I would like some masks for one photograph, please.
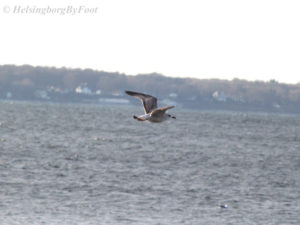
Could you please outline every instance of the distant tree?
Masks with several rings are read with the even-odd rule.
[[[100,89],[104,95],[110,95],[114,93],[122,92],[126,89],[148,93],[163,98],[169,98],[171,93],[176,93],[177,100],[188,104],[192,107],[198,106],[202,106],[207,103],[210,107],[219,103],[213,100],[213,93],[218,92],[223,92],[228,100],[226,104],[232,104],[229,106],[234,106],[234,104],[239,104],[249,108],[253,107],[270,110],[275,105],[279,105],[285,107],[290,111],[300,112],[300,83],[295,85],[280,83],[274,79],[267,82],[259,81],[252,82],[235,78],[231,81],[227,80],[215,79],[176,78],[167,77],[157,73],[145,74],[141,74],[134,76],[128,76],[116,72],[112,73],[87,69],[78,69],[47,67],[35,67],[28,65],[19,66],[11,65],[2,65],[0,68],[0,98],[5,98],[7,92],[11,92],[13,96],[21,99],[34,98],[35,94],[37,90],[46,90],[50,87],[70,91],[67,93],[73,93],[78,86],[86,85],[94,92]]]

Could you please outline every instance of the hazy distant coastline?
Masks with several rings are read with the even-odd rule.
[[[158,96],[161,102],[165,104],[174,104],[186,108],[249,111],[281,112],[286,113],[300,113],[300,84],[289,84],[279,83],[274,80],[267,82],[257,81],[253,82],[237,79],[230,81],[226,80],[210,79],[176,78],[166,77],[157,73],[133,76],[117,73],[113,73],[88,69],[76,69],[45,67],[35,67],[28,65],[19,66],[11,65],[2,65],[0,68],[0,99],[13,100],[31,100],[61,102],[89,102],[103,104],[124,104],[137,103],[130,98],[123,94],[125,89],[140,91]]]

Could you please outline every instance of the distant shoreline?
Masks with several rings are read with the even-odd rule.
[[[11,65],[2,65],[0,68],[0,100],[40,101],[42,102],[83,103],[106,104],[110,105],[117,104],[127,105],[139,103],[124,94],[124,90],[130,90],[139,91],[157,96],[162,104],[167,105],[173,105],[184,108],[202,110],[223,110],[243,112],[258,112],[287,113],[300,114],[300,84],[287,84],[279,83],[273,79],[268,82],[257,81],[253,82],[243,80],[235,79],[231,81],[214,79],[207,79],[203,80],[190,78],[178,78],[166,77],[157,73],[132,76],[118,73],[112,73],[87,69],[74,69],[47,67],[35,67],[28,65],[19,66]]]

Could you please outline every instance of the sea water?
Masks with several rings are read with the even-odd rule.
[[[300,116],[273,114],[200,111],[192,111],[176,108],[170,110],[178,119],[155,124],[133,120],[131,115],[142,113],[142,107],[127,107],[74,104],[61,104],[18,102],[1,102],[0,107],[0,225],[69,224],[163,225],[234,224],[300,224]]]

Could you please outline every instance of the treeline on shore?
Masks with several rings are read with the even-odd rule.
[[[0,68],[0,99],[31,100],[54,101],[86,101],[97,102],[100,98],[127,99],[131,101],[127,96],[124,96],[124,90],[131,90],[140,91],[154,95],[168,103],[172,103],[183,107],[199,109],[216,109],[250,111],[268,111],[277,112],[300,113],[300,83],[296,84],[288,84],[280,83],[275,80],[270,80],[269,82],[257,81],[249,81],[237,79],[230,80],[210,79],[180,78],[167,77],[156,73],[132,76],[123,74],[92,70],[90,69],[77,69],[46,67],[35,67],[28,65],[17,66],[13,65],[2,65]]]

